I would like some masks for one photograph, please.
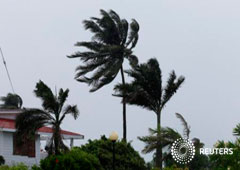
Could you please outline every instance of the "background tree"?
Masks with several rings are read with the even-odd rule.
[[[0,108],[15,109],[19,109],[21,108],[23,103],[22,99],[19,95],[10,93],[8,93],[7,96],[1,97],[0,99],[3,103],[4,104],[0,105]]]
[[[64,145],[61,134],[61,129],[60,127],[65,117],[70,113],[75,119],[79,116],[79,112],[76,105],[65,105],[66,100],[68,96],[69,91],[68,89],[64,90],[61,88],[58,93],[58,94],[54,95],[49,87],[40,81],[36,84],[36,88],[34,91],[35,95],[42,100],[42,105],[43,109],[25,109],[23,113],[19,114],[16,119],[17,138],[22,139],[28,136],[34,136],[37,130],[42,127],[48,125],[52,126],[53,132],[52,137],[50,141],[49,151],[48,149],[49,154],[59,154],[61,150],[67,150],[68,148]]]
[[[115,87],[116,95],[121,97],[125,96],[125,102],[131,105],[136,105],[144,108],[154,112],[157,116],[157,126],[159,138],[161,138],[161,114],[163,109],[167,103],[177,91],[185,80],[184,76],[177,77],[174,71],[171,72],[165,87],[162,86],[162,76],[158,61],[155,59],[150,59],[147,63],[135,66],[130,70],[125,71],[129,76],[133,78],[133,82],[124,84],[119,84]],[[161,139],[157,142],[160,147],[157,147],[156,154],[157,159],[156,160],[156,165],[158,168],[162,168],[162,148]]]
[[[121,19],[117,13],[112,10],[108,12],[100,9],[101,18],[92,17],[90,20],[83,21],[85,29],[93,33],[92,40],[87,42],[77,42],[75,45],[79,47],[84,47],[88,50],[83,52],[79,52],[67,57],[72,58],[79,58],[84,64],[77,67],[76,70],[76,74],[75,78],[77,81],[86,83],[92,87],[90,91],[91,93],[110,83],[115,79],[119,72],[121,72],[122,84],[125,84],[125,79],[123,69],[123,65],[124,59],[128,59],[131,65],[136,65],[138,61],[137,57],[133,55],[133,49],[136,45],[138,40],[138,36],[139,26],[136,20],[133,19],[130,26],[126,19]],[[124,95],[123,98],[123,139],[126,140],[127,138],[126,109],[126,105]],[[93,73],[90,77],[86,75],[89,73]]]
[[[177,113],[176,114],[177,118],[179,118],[182,123],[184,129],[183,132],[184,132],[183,135],[182,135],[173,129],[168,127],[161,127],[161,129],[159,133],[158,130],[159,129],[153,130],[154,129],[149,129],[150,135],[148,136],[143,137],[139,137],[137,138],[145,143],[145,148],[141,151],[145,154],[156,151],[157,148],[160,147],[164,148],[165,152],[163,155],[162,161],[164,161],[169,167],[169,165],[172,166],[174,162],[170,153],[170,150],[172,145],[177,139],[185,137],[186,134],[188,139],[190,131],[190,127],[187,122],[181,114]],[[156,153],[154,153],[153,159],[155,163],[156,161]],[[161,135],[162,136],[157,135],[160,133]],[[160,145],[161,142],[161,147]]]
[[[235,141],[233,143],[232,141],[224,142],[223,140],[216,142],[217,143],[213,146],[216,148],[233,148],[233,154],[229,154],[221,155],[218,154],[210,155],[210,161],[211,169],[216,170],[222,170],[226,169],[235,170],[240,169],[240,164],[239,160],[240,154],[240,137],[239,139],[240,133],[240,124],[238,124],[233,130],[233,135],[237,137]]]

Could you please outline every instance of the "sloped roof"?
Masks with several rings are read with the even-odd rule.
[[[0,118],[0,131],[1,129],[6,130],[4,129],[15,130],[13,131],[17,130],[15,128],[15,120],[9,119]],[[48,127],[43,127],[39,129],[38,132],[43,133],[47,133],[52,134],[53,132],[52,128]],[[64,135],[79,136],[77,137],[82,136],[82,137],[84,136],[78,133],[71,132],[69,131],[61,130],[61,134]]]

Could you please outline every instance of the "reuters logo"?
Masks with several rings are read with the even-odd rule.
[[[186,164],[190,162],[191,162],[195,155],[195,147],[193,143],[189,139],[185,139],[179,138],[173,144],[171,148],[171,154],[174,160],[178,163],[182,164]]]

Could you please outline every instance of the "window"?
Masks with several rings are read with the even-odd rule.
[[[17,144],[17,141],[16,134],[13,134],[13,155],[18,155],[31,157],[35,157],[35,142],[36,136],[35,139],[31,139],[25,138],[23,144],[20,144],[22,145]]]

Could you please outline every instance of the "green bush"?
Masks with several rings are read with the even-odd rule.
[[[4,166],[0,166],[0,170],[28,170],[28,168],[25,164],[21,163],[18,164],[13,166],[9,166],[5,165]]]
[[[134,150],[130,143],[122,142],[119,141],[115,143],[115,151],[116,155],[115,168],[117,170],[146,170],[145,162],[143,158],[141,158],[138,152]],[[97,140],[89,140],[89,142],[85,145],[81,146],[80,149],[88,153],[90,153],[96,156],[99,160],[104,170],[112,170],[112,158],[113,146],[111,141],[104,136],[101,139]]]
[[[102,170],[102,168],[100,164],[98,159],[95,156],[85,152],[78,149],[74,149],[74,150],[64,154],[56,156],[54,155],[50,156],[45,159],[41,161],[40,166],[42,170]]]
[[[1,165],[5,164],[5,160],[3,156],[0,155],[0,165]]]
[[[39,166],[35,165],[34,166],[33,165],[31,169],[34,170],[41,170],[41,168]]]

